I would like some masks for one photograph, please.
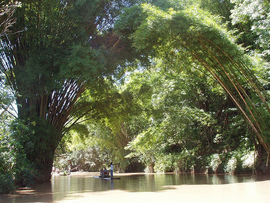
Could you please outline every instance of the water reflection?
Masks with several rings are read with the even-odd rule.
[[[1,196],[0,194],[0,202],[7,203],[18,203],[16,202],[23,203],[42,202],[53,202],[53,192],[50,181],[47,183],[40,184],[32,188],[21,188],[14,193],[13,194],[3,195]]]
[[[120,180],[103,180],[92,177],[96,174],[85,173],[85,175],[56,176],[52,177],[51,183],[46,183],[38,185],[36,187],[20,190],[13,194],[9,195],[0,196],[0,202],[49,202],[58,201],[65,198],[67,195],[71,195],[79,193],[107,191],[112,190],[122,190],[130,192],[155,192],[169,188],[164,186],[184,185],[219,184],[227,184],[245,182],[255,182],[257,177],[251,176],[216,175],[194,175],[172,174],[136,174],[122,175]]]

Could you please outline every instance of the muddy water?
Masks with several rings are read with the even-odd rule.
[[[181,202],[251,202],[270,202],[270,179],[260,178],[253,176],[214,175],[192,175],[170,174],[115,174],[122,179],[112,180],[102,180],[93,177],[98,173],[74,173],[69,176],[53,176],[51,182],[38,185],[31,188],[21,188],[12,194],[0,196],[0,202],[15,203],[30,202],[137,202],[170,202],[174,201]]]

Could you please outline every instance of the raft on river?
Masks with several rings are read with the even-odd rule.
[[[94,178],[98,178],[107,180],[116,179],[122,179],[120,177],[116,177],[104,176],[94,176]]]

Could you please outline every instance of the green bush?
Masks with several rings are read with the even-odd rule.
[[[34,171],[31,169],[27,168],[23,168],[19,170],[18,170],[16,174],[16,180],[17,184],[23,187],[29,186],[33,185],[35,181],[34,180]]]
[[[0,194],[5,194],[9,192],[14,190],[15,189],[15,185],[11,174],[0,174]]]

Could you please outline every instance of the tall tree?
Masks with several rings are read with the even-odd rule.
[[[13,34],[1,36],[1,71],[15,92],[18,111],[18,118],[28,129],[16,127],[17,133],[16,137],[21,144],[24,153],[39,175],[36,179],[40,181],[49,180],[53,161],[54,152],[63,135],[63,130],[70,122],[74,107],[79,104],[78,99],[87,86],[91,88],[102,86],[102,80],[120,71],[118,61],[125,58],[120,53],[124,46],[119,42],[119,38],[110,32],[114,19],[119,14],[121,6],[128,6],[130,2],[118,0],[111,1],[107,0],[74,0],[70,1],[46,0],[37,1],[23,0],[20,7],[15,11],[16,22],[10,29]],[[80,108],[85,107],[80,104]]]
[[[246,56],[241,48],[235,44],[232,38],[224,28],[219,24],[217,19],[196,7],[179,11],[169,10],[167,13],[148,4],[145,4],[131,9],[124,13],[121,21],[117,24],[119,31],[123,36],[133,40],[133,46],[140,52],[149,56],[156,56],[161,57],[168,61],[175,70],[185,65],[182,61],[186,58],[192,59],[194,63],[204,66],[220,84],[230,97],[251,127],[261,144],[267,152],[270,152],[270,145],[266,121],[269,116],[269,108],[265,99],[266,93],[252,71],[253,65],[251,59]],[[253,98],[259,98],[259,102]]]

